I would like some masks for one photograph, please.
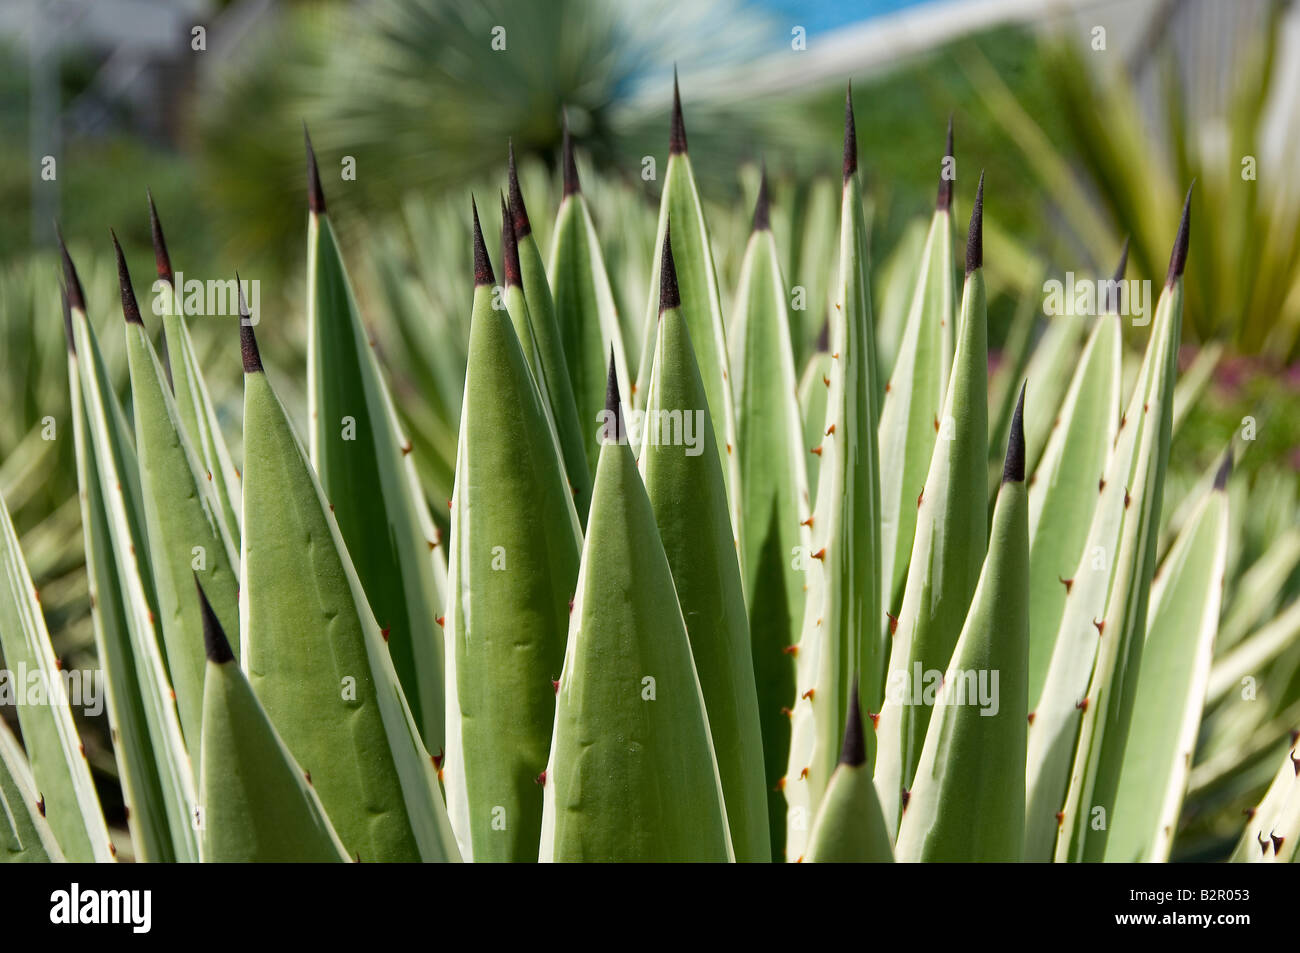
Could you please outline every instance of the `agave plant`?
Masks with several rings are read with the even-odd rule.
[[[473,280],[447,535],[433,519],[391,383],[354,293],[308,140],[308,439],[302,442],[258,348],[255,316],[240,297],[238,330],[244,375],[242,467],[237,468],[194,347],[157,214],[150,202],[159,290],[170,304],[161,354],[146,331],[123,250],[115,244],[131,394],[129,415],[114,388],[71,254],[63,247],[64,308],[79,495],[95,640],[135,860],[832,861],[1168,859],[1206,700],[1221,702],[1235,678],[1287,653],[1299,622],[1253,615],[1233,624],[1243,653],[1214,662],[1230,549],[1231,455],[1170,507],[1166,490],[1190,224],[1189,192],[1142,362],[1125,375],[1117,300],[1110,297],[1073,362],[1051,356],[1062,382],[1018,381],[991,402],[983,238],[984,176],[974,194],[959,298],[953,268],[954,151],[950,126],[937,200],[881,375],[851,94],[847,99],[838,241],[827,330],[805,361],[807,319],[792,307],[764,174],[728,317],[676,95],[643,340],[631,354],[569,141],[548,264],[535,237],[512,154],[502,198],[500,259],[493,267],[475,203],[468,203]],[[22,742],[0,730],[0,842],[5,860],[110,860],[115,855],[34,586],[9,511],[0,506],[0,651],[53,687],[44,703],[18,706]],[[1290,860],[1299,837],[1293,749],[1241,837],[1235,859]]]

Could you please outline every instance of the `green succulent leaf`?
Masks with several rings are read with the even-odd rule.
[[[1025,484],[1025,436],[1022,429],[1024,391],[1011,428],[1004,475],[994,512],[988,551],[971,606],[943,679],[897,834],[897,856],[904,861],[1015,862],[1021,859],[1024,830],[1024,791],[1022,780],[1027,741],[1029,624],[1028,585],[1029,572],[1028,505]]]
[[[726,491],[702,377],[675,288],[671,240],[666,234],[661,269],[664,291],[654,348],[655,356],[646,403],[639,465],[674,582],[708,716],[736,859],[741,862],[768,862],[771,856],[762,740],[751,639],[736,545],[728,510]]]
[[[890,838],[867,761],[863,721],[855,682],[851,697],[843,752],[829,782],[809,835],[809,846],[805,861],[811,863],[890,862],[894,859]]]
[[[1030,554],[1030,620],[1029,693],[1035,701],[1041,694],[1072,581],[1069,574],[1078,566],[1098,499],[1098,487],[1118,424],[1121,393],[1121,337],[1118,317],[1110,313],[1098,319],[1080,357],[1059,414],[1029,488]]]
[[[1113,559],[1113,581],[1099,629],[1103,634],[1087,692],[1056,851],[1057,860],[1102,860],[1109,828],[1092,824],[1095,817],[1104,816],[1111,823],[1126,741],[1132,716],[1146,630],[1150,588],[1156,565],[1156,547],[1172,423],[1172,408],[1183,313],[1182,264],[1186,257],[1190,191],[1165,288],[1157,305],[1140,383],[1126,412],[1125,422],[1140,433],[1131,468],[1125,475],[1125,515],[1119,544]]]
[[[126,320],[125,327],[143,505],[167,664],[184,736],[190,749],[197,754],[202,718],[202,699],[205,665],[202,653],[200,605],[193,584],[193,573],[200,572],[224,625],[237,632],[238,618],[238,562],[217,495],[187,437],[163,369],[144,328],[119,247],[118,262]]]
[[[575,190],[562,198],[552,238],[549,272],[543,272],[537,244],[531,233],[519,242],[525,294],[530,303],[545,297],[540,308],[552,308],[579,422],[589,472],[594,474],[599,455],[598,420],[604,407],[607,361],[612,348],[621,388],[631,394],[631,384],[618,311],[599,242],[584,194]],[[540,289],[546,287],[549,273],[549,288],[544,296]]]
[[[1079,353],[1086,327],[1085,319],[1082,315],[1064,314],[1054,316],[1031,353],[1024,372],[1024,378],[1035,382],[1036,396],[1033,406],[1026,411],[1025,430],[1027,453],[1027,472],[1034,475],[1057,422],[1062,401],[1080,361]]]
[[[443,772],[448,808],[463,858],[476,861],[537,861],[544,793],[536,780],[546,767],[555,711],[554,680],[560,677],[582,542],[572,496],[540,396],[508,317],[490,306],[491,288],[483,284],[475,289],[452,518],[447,626],[448,746]]]
[[[431,759],[422,743],[387,647],[324,493],[261,364],[247,317],[242,324],[245,369],[243,525],[241,575],[242,660],[256,694],[298,763],[307,771],[350,856],[367,861],[406,860],[446,861],[459,859]]]
[[[214,486],[230,538],[237,538],[240,529],[241,501],[240,478],[218,420],[215,407],[199,364],[186,319],[183,296],[176,288],[166,244],[153,202],[150,196],[151,222],[159,276],[153,286],[163,305],[163,325],[171,387],[184,431]]]
[[[878,426],[875,339],[869,292],[867,236],[856,166],[857,153],[851,101],[846,102],[845,164],[841,206],[839,275],[829,341],[831,358],[825,420],[819,439],[821,454],[811,545],[813,550],[800,564],[807,567],[808,590],[797,658],[797,700],[793,709],[790,755],[784,789],[788,804],[786,857],[792,861],[804,855],[810,826],[834,768],[847,721],[851,680],[860,673],[863,706],[869,711],[879,711],[884,657],[880,620],[880,488],[876,438]],[[868,742],[868,763],[873,752]]]
[[[800,380],[798,394],[803,424],[801,449],[805,456],[810,512],[815,509],[816,495],[820,480],[821,447],[825,424],[832,360],[828,351],[823,348],[816,351],[806,366]]]
[[[70,259],[65,259],[71,305],[67,313],[74,355],[69,367],[79,375],[73,390],[80,402],[79,466],[86,536],[95,552],[87,557],[95,582],[96,605],[103,604],[97,632],[101,662],[108,672],[110,708],[125,746],[124,789],[132,809],[132,836],[138,860],[196,861],[199,844],[190,818],[196,798],[193,774],[155,624],[157,599],[153,587],[138,462],[128,423],[112,389],[95,333],[87,318],[80,289]]]
[[[670,151],[661,199],[642,348],[633,404],[644,408],[653,366],[659,309],[660,267],[669,221],[674,225],[674,256],[682,310],[703,379],[732,513],[733,528],[738,534],[744,532],[739,517],[738,460],[735,453],[736,431],[734,403],[725,331],[711,242],[682,130],[680,144]],[[680,103],[676,102],[674,128],[681,129]]]
[[[445,570],[437,536],[410,457],[411,446],[399,424],[392,399],[362,320],[331,224],[323,209],[309,214],[307,283],[309,354],[308,372],[311,407],[311,458],[376,618],[387,635],[387,648],[422,737],[430,750],[443,750],[443,634],[437,622],[444,605]],[[254,460],[245,449],[245,470]]]
[[[876,732],[879,748],[875,778],[888,825],[895,831],[903,809],[903,793],[911,787],[931,719],[931,706],[909,689],[934,671],[943,671],[950,661],[979,580],[980,565],[988,544],[984,505],[987,498],[987,303],[982,258],[972,263],[969,252],[955,355],[929,468],[916,501],[916,529],[903,599],[893,636],[886,682],[887,689]],[[982,211],[982,177],[970,227],[978,242]]]
[[[527,250],[520,246],[513,217],[502,199],[502,248],[505,283],[503,298],[528,366],[531,371],[564,465],[580,522],[585,522],[590,503],[591,477],[583,441],[583,425],[579,419],[551,299],[535,242],[526,238]],[[529,252],[532,295],[527,295],[523,281],[522,258]],[[588,430],[596,430],[594,421],[588,424]]]
[[[810,551],[808,490],[805,464],[806,450],[798,400],[789,319],[785,304],[785,288],[772,231],[760,226],[751,234],[744,258],[730,340],[737,397],[742,519],[748,527],[742,561],[765,767],[770,837],[774,861],[784,858],[786,802],[780,788],[789,756],[790,722],[787,712],[795,700],[795,664],[790,648],[798,643],[804,610],[804,574],[797,566],[796,555]]]
[[[236,660],[221,624],[200,587],[205,667],[200,778],[201,855],[204,862],[340,862],[349,859],[304,771],[299,767],[275,729]]]
[[[44,806],[44,816],[68,859],[79,862],[103,862],[112,860],[112,845],[80,739],[72,717],[68,689],[52,647],[39,599],[4,499],[0,495],[0,648],[13,690],[21,694],[15,709],[26,746],[32,778]],[[27,697],[34,676],[39,677],[40,695]],[[77,683],[78,691],[94,691],[94,685]],[[30,830],[20,840],[30,845]],[[92,672],[74,673],[79,680]],[[20,804],[11,810],[24,810]]]
[[[1293,741],[1287,748],[1282,763],[1258,806],[1251,811],[1246,828],[1230,858],[1234,862],[1264,863],[1295,862],[1297,844],[1300,840],[1300,747]]]
[[[544,779],[545,797],[540,855],[541,861],[731,861],[734,857],[710,726],[686,628],[653,510],[626,438],[615,383],[610,386],[608,438],[601,450],[558,696],[550,757]]]
[[[1190,771],[1209,678],[1222,598],[1222,585],[1227,555],[1229,506],[1224,486],[1216,484],[1181,534],[1161,566],[1152,596],[1130,726],[1104,859],[1125,862],[1164,862],[1168,860]]]
[[[45,804],[22,749],[4,721],[0,719],[0,864],[61,862],[65,859],[44,812]]]
[[[947,206],[936,209],[920,255],[918,271],[897,355],[882,404],[878,438],[880,458],[890,464],[881,468],[882,594],[888,609],[895,612],[901,603],[917,521],[916,499],[923,487],[939,430],[938,423],[951,366],[945,365],[945,342],[955,321],[951,216]]]

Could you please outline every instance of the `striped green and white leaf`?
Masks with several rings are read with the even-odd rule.
[[[591,475],[584,448],[582,431],[563,354],[544,276],[537,274],[540,258],[533,262],[535,296],[541,308],[533,310],[523,284],[520,250],[512,215],[502,198],[502,256],[505,283],[501,296],[515,329],[517,338],[543,403],[548,424],[561,457],[580,522],[585,522],[590,503]]]
[[[16,704],[16,713],[26,746],[26,760],[44,808],[44,816],[68,859],[78,862],[103,862],[112,860],[112,846],[85,754],[72,716],[71,702],[87,705],[93,700],[84,693],[98,690],[98,685],[85,683],[96,674],[92,671],[67,673],[77,681],[67,681],[53,650],[39,599],[4,500],[0,496],[0,648]],[[24,843],[30,842],[30,830],[21,836]],[[26,810],[22,805],[15,805],[10,811]],[[69,686],[76,691],[70,699]]]
[[[192,753],[198,755],[205,665],[202,649],[202,614],[192,578],[198,571],[224,625],[238,631],[238,562],[235,543],[231,540],[216,491],[186,434],[162,367],[140,317],[125,260],[115,240],[119,272],[144,513],[157,595],[159,622],[183,734]]]
[[[741,862],[768,862],[771,858],[763,747],[750,630],[736,545],[728,510],[726,489],[702,376],[677,292],[670,233],[666,233],[660,274],[663,287],[639,462],[684,619],[707,713],[736,859]]]
[[[582,542],[572,496],[544,406],[508,315],[492,308],[490,283],[475,288],[452,514],[446,656],[448,680],[447,757],[442,769],[448,809],[463,858],[476,861],[536,861],[539,849],[543,792],[536,780],[546,767],[555,711],[554,681],[560,677]]]
[[[233,540],[239,535],[240,501],[240,478],[218,420],[215,407],[199,364],[184,310],[184,296],[178,293],[165,240],[151,195],[149,199],[153,240],[158,273],[154,288],[164,305],[163,324],[170,377],[175,400],[185,432],[214,485],[228,532]]]
[[[797,555],[810,552],[809,505],[805,458],[809,456],[804,442],[784,285],[773,234],[766,224],[767,186],[764,177],[752,232],[742,265],[730,340],[737,398],[742,520],[748,525],[742,562],[763,747],[770,833],[774,861],[783,859],[785,840],[785,800],[780,788],[789,756],[790,724],[788,713],[795,699],[795,662],[790,648],[798,643],[803,616],[805,573],[798,568]],[[815,383],[824,399],[826,389],[819,380]]]
[[[191,816],[196,797],[193,773],[155,624],[157,603],[150,564],[139,469],[130,429],[110,383],[98,342],[85,312],[84,299],[70,259],[65,254],[65,272],[70,301],[69,318],[80,400],[84,414],[81,448],[82,493],[86,495],[86,534],[96,551],[96,602],[105,601],[100,661],[110,670],[110,705],[118,705],[118,732],[133,731],[132,773],[138,777],[129,783],[142,811],[133,817],[132,833],[137,859],[196,861],[198,846]],[[114,697],[119,687],[132,693],[125,698]]]
[[[132,643],[118,567],[112,545],[107,509],[97,474],[94,445],[89,435],[89,422],[81,397],[81,382],[75,353],[70,347],[68,359],[70,391],[87,579],[96,654],[106,682],[106,707],[123,799],[130,816],[129,825],[134,855],[138,862],[173,857],[161,777],[149,729],[149,718]],[[72,330],[70,309],[65,294],[64,307],[69,336]]]
[[[551,304],[581,430],[589,472],[594,474],[599,454],[598,423],[604,407],[607,363],[612,348],[622,393],[633,393],[617,305],[587,201],[580,189],[566,126],[565,149],[565,186],[552,237],[549,270],[542,273],[540,255],[530,230],[520,237],[520,257],[525,293],[531,304],[548,282]],[[516,233],[520,234],[517,214]]]
[[[1121,393],[1121,319],[1108,313],[1097,320],[1080,357],[1055,424],[1029,488],[1030,555],[1030,620],[1029,697],[1036,701],[1041,693],[1072,583],[1070,575],[1078,565],[1098,501],[1099,487],[1118,424]]]
[[[1086,329],[1086,318],[1082,315],[1062,314],[1053,316],[1032,350],[1023,377],[1035,383],[1036,398],[1027,412],[1025,427],[1027,454],[1027,474],[1035,474],[1056,423],[1063,399],[1079,361],[1079,352]]]
[[[557,700],[555,724],[547,769],[540,860],[545,861],[731,861],[734,857],[710,727],[686,629],[652,507],[625,435],[615,382],[610,387],[608,441],[602,446]]]
[[[879,465],[876,440],[878,421],[875,339],[868,278],[868,243],[857,170],[857,149],[851,99],[846,99],[845,159],[841,206],[839,273],[829,341],[831,357],[826,410],[820,441],[821,457],[811,545],[814,551],[800,565],[807,568],[808,590],[797,658],[796,689],[798,696],[793,710],[790,754],[784,788],[788,805],[786,857],[793,861],[805,853],[809,829],[834,769],[846,726],[852,680],[860,676],[863,707],[879,710],[884,657],[880,628],[880,510]],[[868,738],[868,763],[872,763],[872,741]]]
[[[41,796],[22,748],[4,721],[0,718],[0,864],[60,862],[65,859],[43,811]]]
[[[1161,567],[1154,584],[1131,721],[1105,851],[1105,860],[1125,862],[1166,862],[1169,858],[1194,754],[1211,668],[1222,597],[1228,538],[1229,502],[1224,486],[1230,461],[1225,461],[1220,481],[1204,498],[1201,507],[1181,533]]]
[[[644,408],[652,371],[659,310],[660,266],[669,221],[673,222],[674,252],[683,314],[703,378],[731,508],[732,524],[739,540],[743,531],[739,513],[740,500],[738,459],[735,454],[736,421],[724,322],[711,242],[686,145],[680,102],[674,83],[673,132],[660,206],[640,361],[632,403],[638,408]]]
[[[1126,510],[1120,541],[1114,560],[1114,579],[1101,622],[1102,637],[1087,694],[1056,849],[1056,860],[1101,861],[1109,831],[1092,823],[1101,816],[1110,824],[1135,697],[1146,630],[1150,588],[1156,565],[1156,546],[1171,432],[1172,408],[1183,313],[1182,267],[1186,257],[1190,206],[1190,191],[1164,290],[1161,295],[1151,327],[1151,337],[1138,387],[1126,413],[1127,425],[1140,433],[1131,469],[1125,474]]]
[[[832,361],[827,345],[815,351],[805,368],[799,383],[799,402],[802,418],[802,442],[801,447],[807,469],[807,482],[809,489],[809,499],[808,506],[811,513],[815,508],[817,491],[820,481],[820,469],[823,432],[825,427],[827,403],[829,398],[830,376]]]
[[[309,153],[312,207],[308,220],[307,300],[309,352],[308,371],[311,459],[376,618],[387,635],[387,649],[424,742],[432,750],[442,750],[444,708],[442,631],[436,620],[443,614],[445,567],[410,453],[411,446],[398,421],[393,401],[361,317],[315,174],[315,158]],[[245,471],[253,460],[246,447]]]
[[[875,777],[889,829],[896,832],[903,807],[903,792],[911,788],[931,718],[931,707],[913,696],[927,673],[947,668],[976,589],[987,544],[986,510],[987,490],[987,307],[981,243],[983,179],[982,175],[971,219],[966,275],[955,352],[933,454],[917,500],[917,528],[904,593],[890,652],[885,697],[876,730],[879,747]]]
[[[251,323],[241,322],[245,371],[243,523],[240,597],[243,664],[256,694],[299,765],[312,774],[313,783],[350,856],[366,861],[443,861],[459,859],[430,756],[423,745],[387,647],[325,494],[260,363]]]
[[[1230,859],[1234,862],[1264,863],[1295,862],[1297,845],[1300,841],[1300,747],[1296,743],[1296,734],[1293,730],[1291,742],[1281,765],[1258,806],[1250,812],[1247,826]]]
[[[987,554],[969,612],[943,678],[898,832],[897,857],[903,861],[1014,862],[1021,860],[1024,830],[1024,789],[1021,784],[1027,742],[1029,622],[1028,589],[1029,566],[1028,507],[1025,479],[1024,390],[1011,427],[1002,485],[996,503]]]
[[[880,459],[890,462],[880,472],[881,511],[882,593],[887,611],[898,613],[917,524],[917,497],[924,484],[939,429],[939,420],[950,370],[952,329],[956,319],[952,248],[953,236],[950,208],[951,180],[942,179],[940,204],[935,210],[921,252],[895,362],[890,371],[881,410],[878,436]],[[951,154],[951,127],[948,150]]]
[[[201,855],[205,862],[236,863],[265,862],[342,862],[349,859],[306,774],[290,754],[238,664],[219,620],[200,589],[205,665],[200,780]]]

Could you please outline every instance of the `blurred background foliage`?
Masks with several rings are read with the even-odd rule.
[[[728,314],[762,161],[773,178],[773,222],[788,284],[806,289],[808,310],[793,313],[800,361],[811,355],[827,311],[834,265],[844,81],[852,79],[872,241],[873,290],[882,364],[889,366],[934,194],[948,116],[956,129],[957,221],[965,221],[980,169],[986,171],[986,247],[995,405],[1008,399],[1034,342],[1053,329],[1042,308],[1044,279],[1110,274],[1126,236],[1132,241],[1128,275],[1161,283],[1183,193],[1195,178],[1184,363],[1165,522],[1178,526],[1178,501],[1197,486],[1247,418],[1255,422],[1241,462],[1224,652],[1246,644],[1300,592],[1300,365],[1300,170],[1297,166],[1300,16],[1285,0],[1073,0],[1059,4],[880,0],[813,4],[792,0],[360,0],[29,0],[0,8],[0,377],[0,488],[17,522],[58,648],[73,665],[91,646],[51,219],[56,214],[79,266],[107,360],[124,395],[125,371],[107,229],[117,228],[141,287],[152,272],[145,187],[156,197],[175,267],[192,278],[256,277],[261,289],[263,351],[286,401],[302,422],[305,179],[301,127],[309,127],[355,282],[411,434],[435,519],[445,520],[461,395],[470,294],[469,193],[491,211],[512,139],[535,232],[546,250],[556,205],[562,114],[566,113],[634,365],[640,345],[674,68],[679,71],[688,134]],[[1277,653],[1262,705],[1215,697],[1198,756],[1184,855],[1212,856],[1237,829],[1223,820],[1255,800],[1300,713],[1300,647]],[[238,455],[241,379],[232,319],[213,316],[191,324],[232,447]],[[101,731],[88,730],[90,758],[104,777],[115,771]],[[58,160],[54,182],[38,177],[45,154]],[[1146,328],[1126,329],[1133,354],[1145,344]],[[805,51],[791,48],[797,25],[807,30]],[[493,49],[494,27],[504,27],[505,50]],[[48,421],[64,439],[44,440]]]

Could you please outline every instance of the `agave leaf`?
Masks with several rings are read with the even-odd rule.
[[[857,152],[851,98],[847,98],[837,298],[830,328],[831,361],[825,421],[820,438],[821,462],[809,560],[808,590],[797,658],[797,700],[793,710],[790,756],[784,789],[788,803],[786,856],[792,860],[804,855],[808,830],[834,768],[846,725],[852,679],[860,672],[863,706],[878,711],[884,651],[876,621],[880,618],[879,472],[876,439],[878,422],[875,339],[869,295],[867,237],[857,171]],[[868,764],[874,746],[868,741]]]
[[[1029,697],[1037,701],[1041,693],[1070,588],[1069,574],[1078,566],[1098,499],[1097,481],[1102,477],[1119,417],[1120,397],[1121,336],[1118,316],[1106,313],[1096,323],[1080,357],[1057,420],[1029,489],[1030,559],[1030,616]]]
[[[683,614],[708,717],[736,860],[743,862],[768,862],[771,856],[763,750],[750,631],[734,534],[728,512],[726,492],[703,382],[682,311],[673,260],[671,233],[666,231],[660,272],[662,288],[654,364],[647,394],[639,464]]]
[[[893,858],[891,843],[867,761],[863,722],[855,680],[851,694],[843,749],[816,816],[809,837],[808,853],[805,860],[812,863],[891,862]]]
[[[64,857],[45,814],[46,804],[22,749],[4,721],[0,718],[0,864],[62,862]]]
[[[878,379],[884,387],[897,363],[906,324],[911,312],[923,257],[931,234],[933,218],[916,216],[906,226],[873,275],[876,290],[873,306],[877,333]],[[887,388],[877,396],[883,402]],[[824,269],[829,263],[829,258],[818,266]],[[950,366],[951,354],[950,350],[945,356]]]
[[[545,797],[540,855],[541,861],[731,861],[734,857],[710,726],[683,617],[652,508],[627,439],[613,362],[608,382],[606,440],[601,449],[558,695],[550,757],[544,777]]]
[[[1126,474],[1126,512],[1120,542],[1113,561],[1114,579],[1101,622],[1102,637],[1088,690],[1056,850],[1057,860],[1102,860],[1109,829],[1092,825],[1095,817],[1111,817],[1133,708],[1146,629],[1150,586],[1155,568],[1156,547],[1172,421],[1172,407],[1183,312],[1183,271],[1187,253],[1191,195],[1189,191],[1165,286],[1156,309],[1146,362],[1150,368],[1128,408],[1126,422],[1140,432],[1131,470]]]
[[[196,578],[206,661],[200,770],[202,853],[204,862],[337,862],[349,859],[306,775],[292,757],[240,669],[222,626]]]
[[[559,678],[582,539],[564,468],[546,418],[547,413],[508,316],[491,308],[492,276],[489,269],[475,288],[452,517],[447,627],[448,745],[443,771],[448,808],[464,860],[482,861],[536,861],[539,847],[543,792],[536,779],[546,766],[555,710],[553,680]],[[476,260],[489,267],[475,217]]]
[[[738,459],[735,454],[735,411],[724,324],[710,239],[687,148],[680,101],[675,78],[672,136],[660,207],[641,356],[634,396],[634,406],[644,408],[653,365],[659,308],[660,268],[669,221],[675,223],[675,261],[684,317],[703,380],[730,504],[733,530],[741,535]]]
[[[1097,625],[1104,615],[1113,575],[1114,560],[1126,512],[1127,478],[1137,445],[1140,428],[1121,425],[1098,486],[1100,490],[1086,541],[1070,579],[1065,606],[1030,724],[1026,780],[1027,785],[1025,859],[1038,862],[1049,860],[1058,834],[1059,816],[1081,718],[1081,706],[1095,662],[1099,637]],[[1149,370],[1145,367],[1134,393],[1144,390]]]
[[[445,577],[441,555],[434,552],[440,541],[434,534],[409,456],[411,446],[400,427],[371,342],[363,326],[353,291],[326,210],[313,155],[308,141],[309,193],[307,296],[309,351],[308,373],[311,427],[311,461],[335,515],[370,605],[386,634],[388,651],[422,737],[431,750],[443,749],[443,656],[442,633],[436,621],[443,611]],[[252,457],[245,449],[245,470]]]
[[[1065,314],[1054,316],[1034,348],[1025,369],[1025,378],[1036,381],[1036,399],[1025,422],[1025,431],[1027,450],[1027,473],[1035,473],[1057,419],[1061,403],[1072,378],[1072,371],[1079,363],[1079,351],[1086,327],[1085,319],[1082,315]]]
[[[238,537],[240,511],[240,478],[219,424],[217,414],[198,361],[185,316],[183,298],[176,287],[165,239],[151,195],[149,201],[157,274],[153,290],[162,299],[164,336],[167,343],[163,354],[183,429],[213,483],[227,530],[232,539]]]
[[[75,448],[89,597],[97,659],[105,674],[108,718],[125,805],[130,815],[129,825],[134,855],[138,862],[173,858],[163,787],[149,726],[149,716],[140,682],[120,576],[113,548],[106,504],[99,483],[93,442],[89,435],[90,425],[81,397],[81,384],[75,351],[70,347],[68,361]],[[65,294],[64,306],[71,345],[71,318]]]
[[[831,288],[836,271],[837,240],[836,219],[838,208],[837,183],[829,177],[819,177],[810,184],[799,218],[800,239],[791,241],[788,247],[791,258],[788,271],[789,286],[805,288],[804,309],[794,311],[791,332],[796,367],[803,367],[812,356],[833,302]]]
[[[43,802],[43,814],[68,859],[78,862],[104,862],[112,860],[112,845],[91,775],[73,719],[66,685],[52,647],[37,593],[4,500],[0,495],[0,651],[21,698],[15,709],[25,742],[33,782]],[[34,675],[39,677],[42,695],[38,700],[25,697]],[[16,673],[26,673],[26,679],[20,682]],[[30,831],[21,838],[24,843],[30,840]]]
[[[1297,736],[1294,732],[1282,763],[1260,803],[1249,815],[1247,826],[1230,859],[1234,862],[1264,863],[1275,862],[1295,862],[1296,846],[1300,839],[1300,749],[1295,740]]]
[[[503,299],[515,328],[517,337],[544,405],[548,422],[563,461],[580,521],[585,521],[590,502],[591,472],[588,467],[580,424],[544,274],[539,274],[540,256],[536,256],[536,244],[531,242],[536,259],[532,264],[534,293],[540,306],[536,313],[529,304],[522,278],[521,251],[515,231],[513,216],[502,198],[502,251],[505,282]]]
[[[545,299],[539,307],[552,309],[579,423],[589,472],[594,474],[599,454],[598,421],[604,407],[607,359],[612,348],[621,387],[629,394],[631,383],[617,307],[598,239],[585,196],[580,191],[572,147],[565,127],[565,186],[552,237],[549,272],[542,271],[540,254],[530,229],[521,234],[518,212],[516,218],[525,295],[531,303],[537,298]]]
[[[810,495],[808,505],[811,512],[815,507],[815,494],[820,481],[821,446],[825,424],[832,360],[826,347],[819,346],[805,368],[799,384],[799,404],[802,416],[802,444],[807,470],[807,481]]]
[[[85,533],[96,551],[97,601],[106,600],[101,661],[110,671],[110,706],[118,708],[118,732],[133,731],[132,769],[131,792],[144,812],[132,829],[137,859],[196,861],[198,846],[191,815],[196,798],[193,774],[155,624],[157,600],[153,590],[138,463],[128,424],[110,384],[98,342],[87,317],[79,281],[65,249],[64,263],[70,307],[67,312],[81,401],[84,414],[80,471],[84,472],[82,492],[87,494]],[[132,691],[125,699],[117,693],[118,687]],[[142,761],[146,751],[153,756],[149,765]],[[121,661],[112,675],[114,657]],[[114,581],[118,592],[106,592]],[[133,665],[134,681],[126,671]]]
[[[243,521],[240,599],[244,665],[259,700],[297,761],[308,772],[350,856],[367,861],[404,860],[446,861],[458,858],[431,759],[421,741],[387,647],[322,488],[263,369],[250,318],[240,319],[245,373]]]
[[[951,345],[947,344],[955,318],[953,280],[951,204],[951,179],[941,179],[940,198],[919,258],[918,269],[895,363],[890,373],[881,410],[878,439],[881,459],[889,462],[880,473],[881,510],[882,592],[887,609],[898,610],[917,524],[916,498],[923,488],[939,428],[939,419],[950,369]],[[947,155],[951,156],[951,122]]]
[[[1192,761],[1212,662],[1214,639],[1218,624],[1228,540],[1229,505],[1225,487],[1230,459],[1225,459],[1221,477],[1179,537],[1161,567],[1152,596],[1131,724],[1124,754],[1105,854],[1106,860],[1158,862],[1168,861]]]
[[[202,699],[205,665],[201,649],[202,621],[199,602],[192,583],[194,572],[200,571],[224,624],[235,631],[238,623],[238,561],[214,489],[186,435],[162,367],[144,328],[122,252],[114,237],[121,289],[144,512],[148,534],[164,647],[184,737],[196,755],[202,722]]]
[[[1021,858],[1024,830],[1024,789],[1021,782],[1025,760],[1028,704],[1029,609],[1027,592],[1029,575],[1028,508],[1025,479],[1024,389],[1011,426],[1002,484],[995,507],[988,551],[973,600],[942,684],[898,831],[897,856],[905,861],[1017,861]]]
[[[910,688],[949,664],[979,579],[981,558],[987,547],[985,512],[987,469],[987,305],[982,259],[982,213],[983,179],[982,175],[970,223],[963,296],[956,349],[932,458],[917,500],[917,526],[903,599],[891,647],[885,699],[877,726],[879,750],[875,777],[889,829],[895,832],[903,809],[903,792],[910,788],[931,718],[930,706]]]
[[[735,313],[730,331],[731,360],[737,396],[742,519],[749,527],[742,561],[762,738],[772,860],[784,859],[786,803],[780,789],[789,756],[790,722],[787,714],[795,699],[795,667],[790,647],[797,644],[804,608],[804,573],[797,568],[796,555],[809,552],[809,504],[805,465],[806,451],[797,394],[790,326],[776,243],[767,222],[767,182],[763,176],[754,225],[742,264]],[[817,382],[824,399],[826,388]]]

